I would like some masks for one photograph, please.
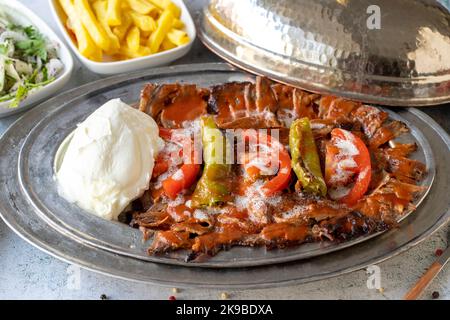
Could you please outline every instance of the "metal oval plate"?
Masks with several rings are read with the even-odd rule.
[[[140,231],[121,223],[106,221],[84,211],[60,197],[57,192],[57,188],[53,178],[53,167],[56,151],[65,138],[74,130],[77,124],[83,120],[102,104],[110,99],[119,97],[126,102],[131,103],[135,102],[144,83],[151,81],[156,82],[176,82],[195,83],[201,86],[207,86],[232,81],[252,80],[251,76],[223,65],[204,67],[185,67],[189,71],[184,72],[182,67],[161,69],[160,73],[137,77],[121,77],[102,80],[93,85],[77,90],[66,100],[61,99],[50,106],[51,111],[34,118],[29,131],[21,143],[18,157],[17,176],[21,196],[25,198],[36,215],[57,232],[75,241],[117,254],[152,262],[193,267],[228,268],[258,266],[294,261],[326,254],[352,246],[372,238],[378,234],[361,237],[351,241],[339,244],[326,242],[308,244],[281,250],[267,250],[263,248],[235,247],[228,251],[221,252],[207,261],[185,263],[186,252],[181,251],[158,256],[147,256],[146,251],[147,243],[143,243]],[[411,129],[411,133],[400,137],[405,142],[415,142],[420,146],[414,157],[427,165],[428,174],[422,184],[430,189],[435,175],[435,163],[432,150],[427,140],[416,126],[406,119],[391,111],[387,110],[392,118],[404,121]],[[417,206],[425,198],[426,192],[416,201]],[[25,119],[18,122],[13,128],[23,125]]]
[[[433,150],[440,150],[435,155],[436,171],[438,172],[428,195],[417,210],[401,222],[398,229],[387,232],[379,236],[346,249],[305,260],[256,268],[187,268],[180,266],[170,266],[129,257],[98,248],[59,232],[47,223],[31,206],[19,185],[18,168],[18,155],[28,134],[42,118],[49,117],[65,104],[82,95],[90,96],[90,92],[107,88],[120,90],[119,83],[160,80],[164,81],[183,74],[215,76],[225,73],[230,74],[232,68],[223,64],[204,64],[195,66],[178,66],[174,68],[162,68],[101,80],[67,92],[46,102],[23,116],[0,138],[0,214],[6,224],[25,240],[39,248],[61,259],[98,272],[127,279],[180,287],[239,288],[256,288],[289,285],[317,280],[353,271],[384,260],[408,249],[425,239],[439,228],[450,220],[449,199],[450,164],[448,160],[450,153],[450,138],[430,117],[415,109],[406,109],[398,110],[399,114],[412,126],[420,129],[421,133]],[[68,131],[70,128],[60,128]]]

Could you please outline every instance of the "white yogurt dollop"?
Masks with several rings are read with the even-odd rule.
[[[163,142],[159,135],[159,130],[155,121],[148,115],[135,109],[124,103],[119,98],[107,102],[88,117],[72,134],[66,151],[59,168],[55,168],[57,181],[60,194],[69,201],[76,204],[90,213],[109,220],[116,220],[121,212],[128,206],[130,202],[142,195],[149,186],[156,156],[163,146]]]

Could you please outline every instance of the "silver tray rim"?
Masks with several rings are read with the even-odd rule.
[[[407,244],[400,247],[387,254],[371,258],[367,261],[358,263],[353,266],[319,275],[282,281],[266,281],[259,283],[245,283],[246,276],[243,279],[243,284],[235,284],[226,285],[224,282],[207,284],[199,280],[197,274],[197,280],[193,280],[188,277],[182,284],[179,281],[173,282],[167,277],[164,279],[152,277],[148,275],[144,276],[118,270],[104,265],[96,264],[67,253],[64,250],[65,246],[59,247],[50,245],[43,235],[29,233],[33,230],[27,230],[21,225],[16,223],[14,218],[9,211],[5,215],[5,209],[0,202],[0,215],[7,225],[28,242],[42,250],[54,256],[67,262],[74,263],[91,270],[125,279],[162,284],[163,285],[174,285],[192,287],[237,288],[241,287],[250,288],[271,287],[296,283],[302,283],[326,278],[360,269],[371,264],[380,262],[407,250],[425,239],[449,221],[450,221],[450,212],[447,208],[438,221],[430,228],[420,236],[412,240]],[[207,65],[195,66],[189,65],[154,69],[150,71],[141,71],[132,75],[111,77],[119,81],[118,79],[125,79],[131,76],[140,76],[152,74],[156,75],[163,70],[171,69],[184,70],[191,68],[200,68],[204,69],[213,68],[233,70],[234,68],[222,63],[213,63]],[[116,255],[87,245],[83,245],[65,237],[63,234],[57,234],[57,238],[63,242],[69,240],[76,243],[72,244],[93,251],[98,255],[113,257],[126,264],[128,260],[136,262],[134,259]],[[446,132],[429,117],[422,112],[416,109],[409,110],[431,125],[441,138],[446,145],[450,148],[450,140]],[[191,268],[163,266],[159,264],[158,268],[163,268],[166,270],[185,270],[190,269],[190,273],[195,272]],[[56,97],[36,108],[34,112],[38,112],[39,109],[44,108],[59,97]],[[270,270],[287,267],[279,264],[274,266],[255,268],[256,269],[270,269]],[[63,94],[69,96],[81,88],[77,88]],[[144,265],[156,265],[155,263],[140,261]],[[199,273],[201,278],[201,272],[215,272],[210,270],[201,269]],[[9,131],[9,128],[2,136],[1,142]],[[301,262],[287,264],[290,266],[303,263]],[[14,216],[14,206],[9,207]],[[84,86],[82,87],[92,86],[96,82]],[[17,123],[27,115],[23,115],[16,123]],[[41,227],[46,227],[45,223],[41,222]],[[244,274],[249,269],[241,269]],[[350,249],[342,250],[348,253]],[[222,272],[215,271],[219,274]],[[105,79],[99,81],[105,81]]]

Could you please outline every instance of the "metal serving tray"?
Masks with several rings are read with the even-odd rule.
[[[52,164],[57,147],[76,125],[107,100],[119,97],[129,103],[135,102],[142,85],[147,82],[191,82],[203,86],[237,80],[248,80],[253,78],[225,64],[204,64],[162,68],[104,79],[67,92],[46,102],[23,116],[0,139],[0,214],[7,224],[25,239],[40,248],[58,257],[94,270],[125,278],[166,284],[234,287],[241,286],[250,287],[267,286],[296,281],[305,282],[353,270],[389,257],[414,245],[436,230],[449,219],[448,204],[448,182],[450,178],[449,149],[450,142],[445,132],[427,116],[415,109],[401,109],[398,114],[390,112],[391,117],[404,120],[412,130],[411,135],[402,138],[418,143],[420,147],[415,156],[426,163],[429,173],[424,183],[430,187],[430,192],[415,211],[401,222],[399,228],[379,235],[366,237],[342,244],[306,244],[291,249],[267,251],[263,248],[233,248],[205,261],[197,263],[184,263],[184,254],[174,253],[157,257],[148,257],[138,231],[118,222],[109,222],[86,213],[58,196],[53,178]]]

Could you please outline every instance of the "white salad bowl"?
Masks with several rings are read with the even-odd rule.
[[[5,101],[0,103],[0,118],[8,116],[25,110],[29,108],[37,102],[42,100],[47,97],[57,94],[69,80],[73,67],[73,59],[70,52],[63,42],[59,38],[46,23],[24,5],[17,1],[0,0],[0,11],[6,11],[11,17],[14,23],[27,26],[28,25],[32,25],[47,38],[47,40],[56,44],[59,59],[63,63],[64,68],[54,81],[42,87],[30,91],[27,97],[22,101],[18,107],[14,108],[9,107],[10,101]]]
[[[153,67],[165,65],[185,55],[191,48],[196,36],[196,30],[194,22],[187,8],[182,0],[172,0],[177,6],[181,8],[181,16],[180,20],[185,24],[185,30],[191,40],[184,45],[162,52],[142,57],[120,61],[111,61],[99,62],[93,61],[83,56],[79,51],[76,44],[68,32],[65,26],[62,18],[63,12],[57,0],[49,0],[50,7],[53,15],[62,34],[72,50],[83,65],[93,72],[100,74],[110,75],[129,72],[143,69]]]

